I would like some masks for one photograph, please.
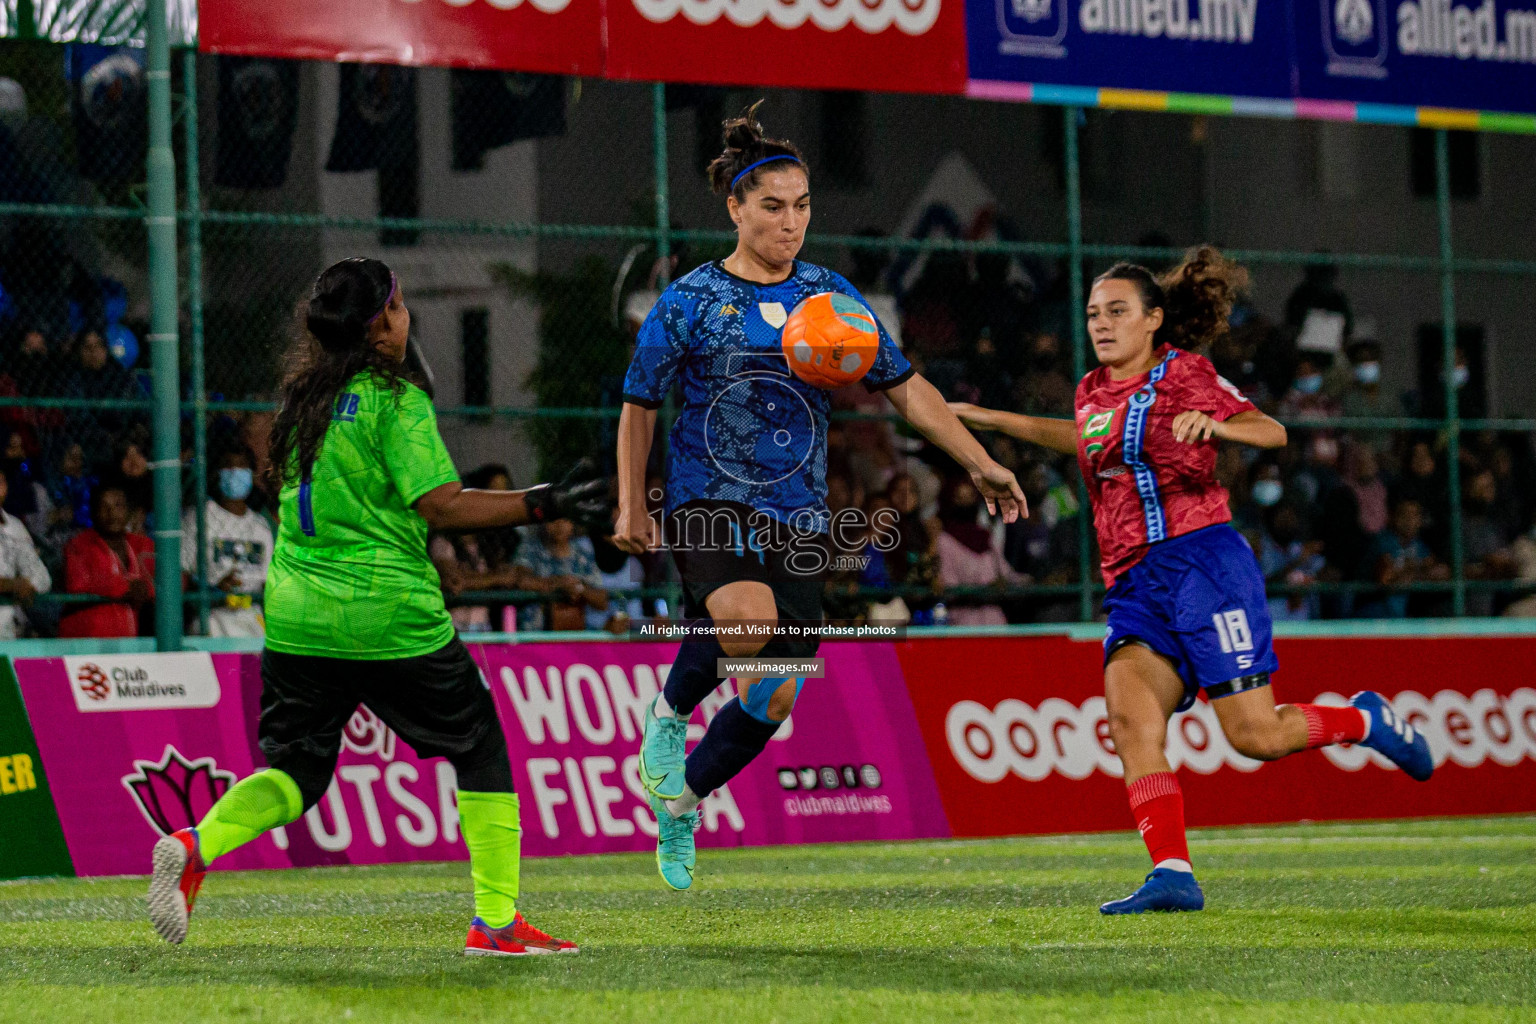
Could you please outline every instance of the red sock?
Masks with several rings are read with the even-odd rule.
[[[1307,749],[1330,745],[1356,743],[1365,739],[1369,729],[1368,722],[1364,713],[1352,706],[1329,706],[1313,704],[1295,704],[1304,716],[1307,724]]]
[[[1172,772],[1159,772],[1140,778],[1128,786],[1129,803],[1141,834],[1151,856],[1154,866],[1168,859],[1190,860],[1185,832],[1182,792],[1176,777]]]

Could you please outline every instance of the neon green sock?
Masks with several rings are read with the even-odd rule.
[[[504,927],[514,919],[519,888],[521,834],[518,796],[514,793],[471,792],[460,790],[457,794],[462,833],[470,853],[471,874],[474,884],[475,914],[492,927]]]
[[[205,864],[253,840],[270,829],[296,820],[303,811],[302,795],[296,782],[287,773],[274,769],[267,769],[255,773],[235,784],[215,804],[197,827],[200,851]]]

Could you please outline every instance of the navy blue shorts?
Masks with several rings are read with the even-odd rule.
[[[1137,641],[1171,661],[1186,687],[1178,711],[1188,710],[1202,687],[1214,698],[1264,684],[1266,674],[1278,670],[1262,573],[1247,542],[1228,524],[1218,524],[1151,545],[1143,559],[1115,582],[1104,599],[1109,624],[1105,639],[1105,663],[1118,647]]]

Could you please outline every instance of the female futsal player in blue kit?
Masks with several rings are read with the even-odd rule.
[[[638,554],[661,540],[646,507],[643,481],[658,409],[680,379],[684,404],[671,432],[666,476],[665,533],[685,589],[684,617],[703,625],[743,622],[819,624],[829,528],[825,476],[829,395],[790,375],[779,336],[789,313],[808,296],[831,291],[863,300],[840,274],[797,260],[810,216],[809,170],[791,142],[765,138],[752,110],[725,125],[725,150],[707,169],[737,228],[738,245],[730,257],[701,266],[669,287],[643,323],[626,381],[618,444],[619,504],[616,545]],[[687,721],[699,702],[719,685],[718,658],[809,658],[819,641],[716,635],[686,638],[646,722],[639,771],[659,823],[658,864],[663,880],[676,890],[691,886],[695,861],[694,834],[699,800],[735,776],[761,751],[789,714],[804,679],[736,677],[738,695],[717,712],[700,744],[684,759]],[[914,370],[881,327],[878,354],[863,381],[868,390],[884,392],[898,412],[966,469],[991,511],[1011,521],[1027,510],[1014,474],[994,461],[947,407],[940,393]]]

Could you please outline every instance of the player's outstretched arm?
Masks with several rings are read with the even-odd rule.
[[[457,481],[439,486],[419,498],[414,507],[433,530],[472,530],[543,523],[561,519],[571,519],[581,528],[608,524],[611,506],[608,499],[609,482],[598,473],[595,465],[583,459],[559,484],[545,484],[519,491],[497,491],[465,488]]]
[[[969,403],[951,402],[947,406],[967,426],[973,429],[993,430],[1066,454],[1075,454],[1077,449],[1077,435],[1073,420],[1041,417],[983,408]]]
[[[614,546],[631,554],[641,554],[658,545],[655,522],[650,516],[645,494],[646,470],[657,417],[656,410],[625,401],[621,413],[618,435],[617,463],[619,491],[618,519],[614,525]]]
[[[1282,448],[1287,444],[1287,434],[1284,426],[1259,410],[1249,409],[1220,422],[1200,410],[1188,410],[1175,417],[1172,426],[1175,440],[1193,444],[1215,439],[1234,442],[1267,449]]]
[[[1027,502],[1012,472],[993,460],[980,443],[965,427],[946,404],[941,394],[920,374],[914,374],[904,382],[884,392],[901,415],[927,438],[939,446],[965,468],[991,513],[1001,515],[1006,523],[1028,515]]]

